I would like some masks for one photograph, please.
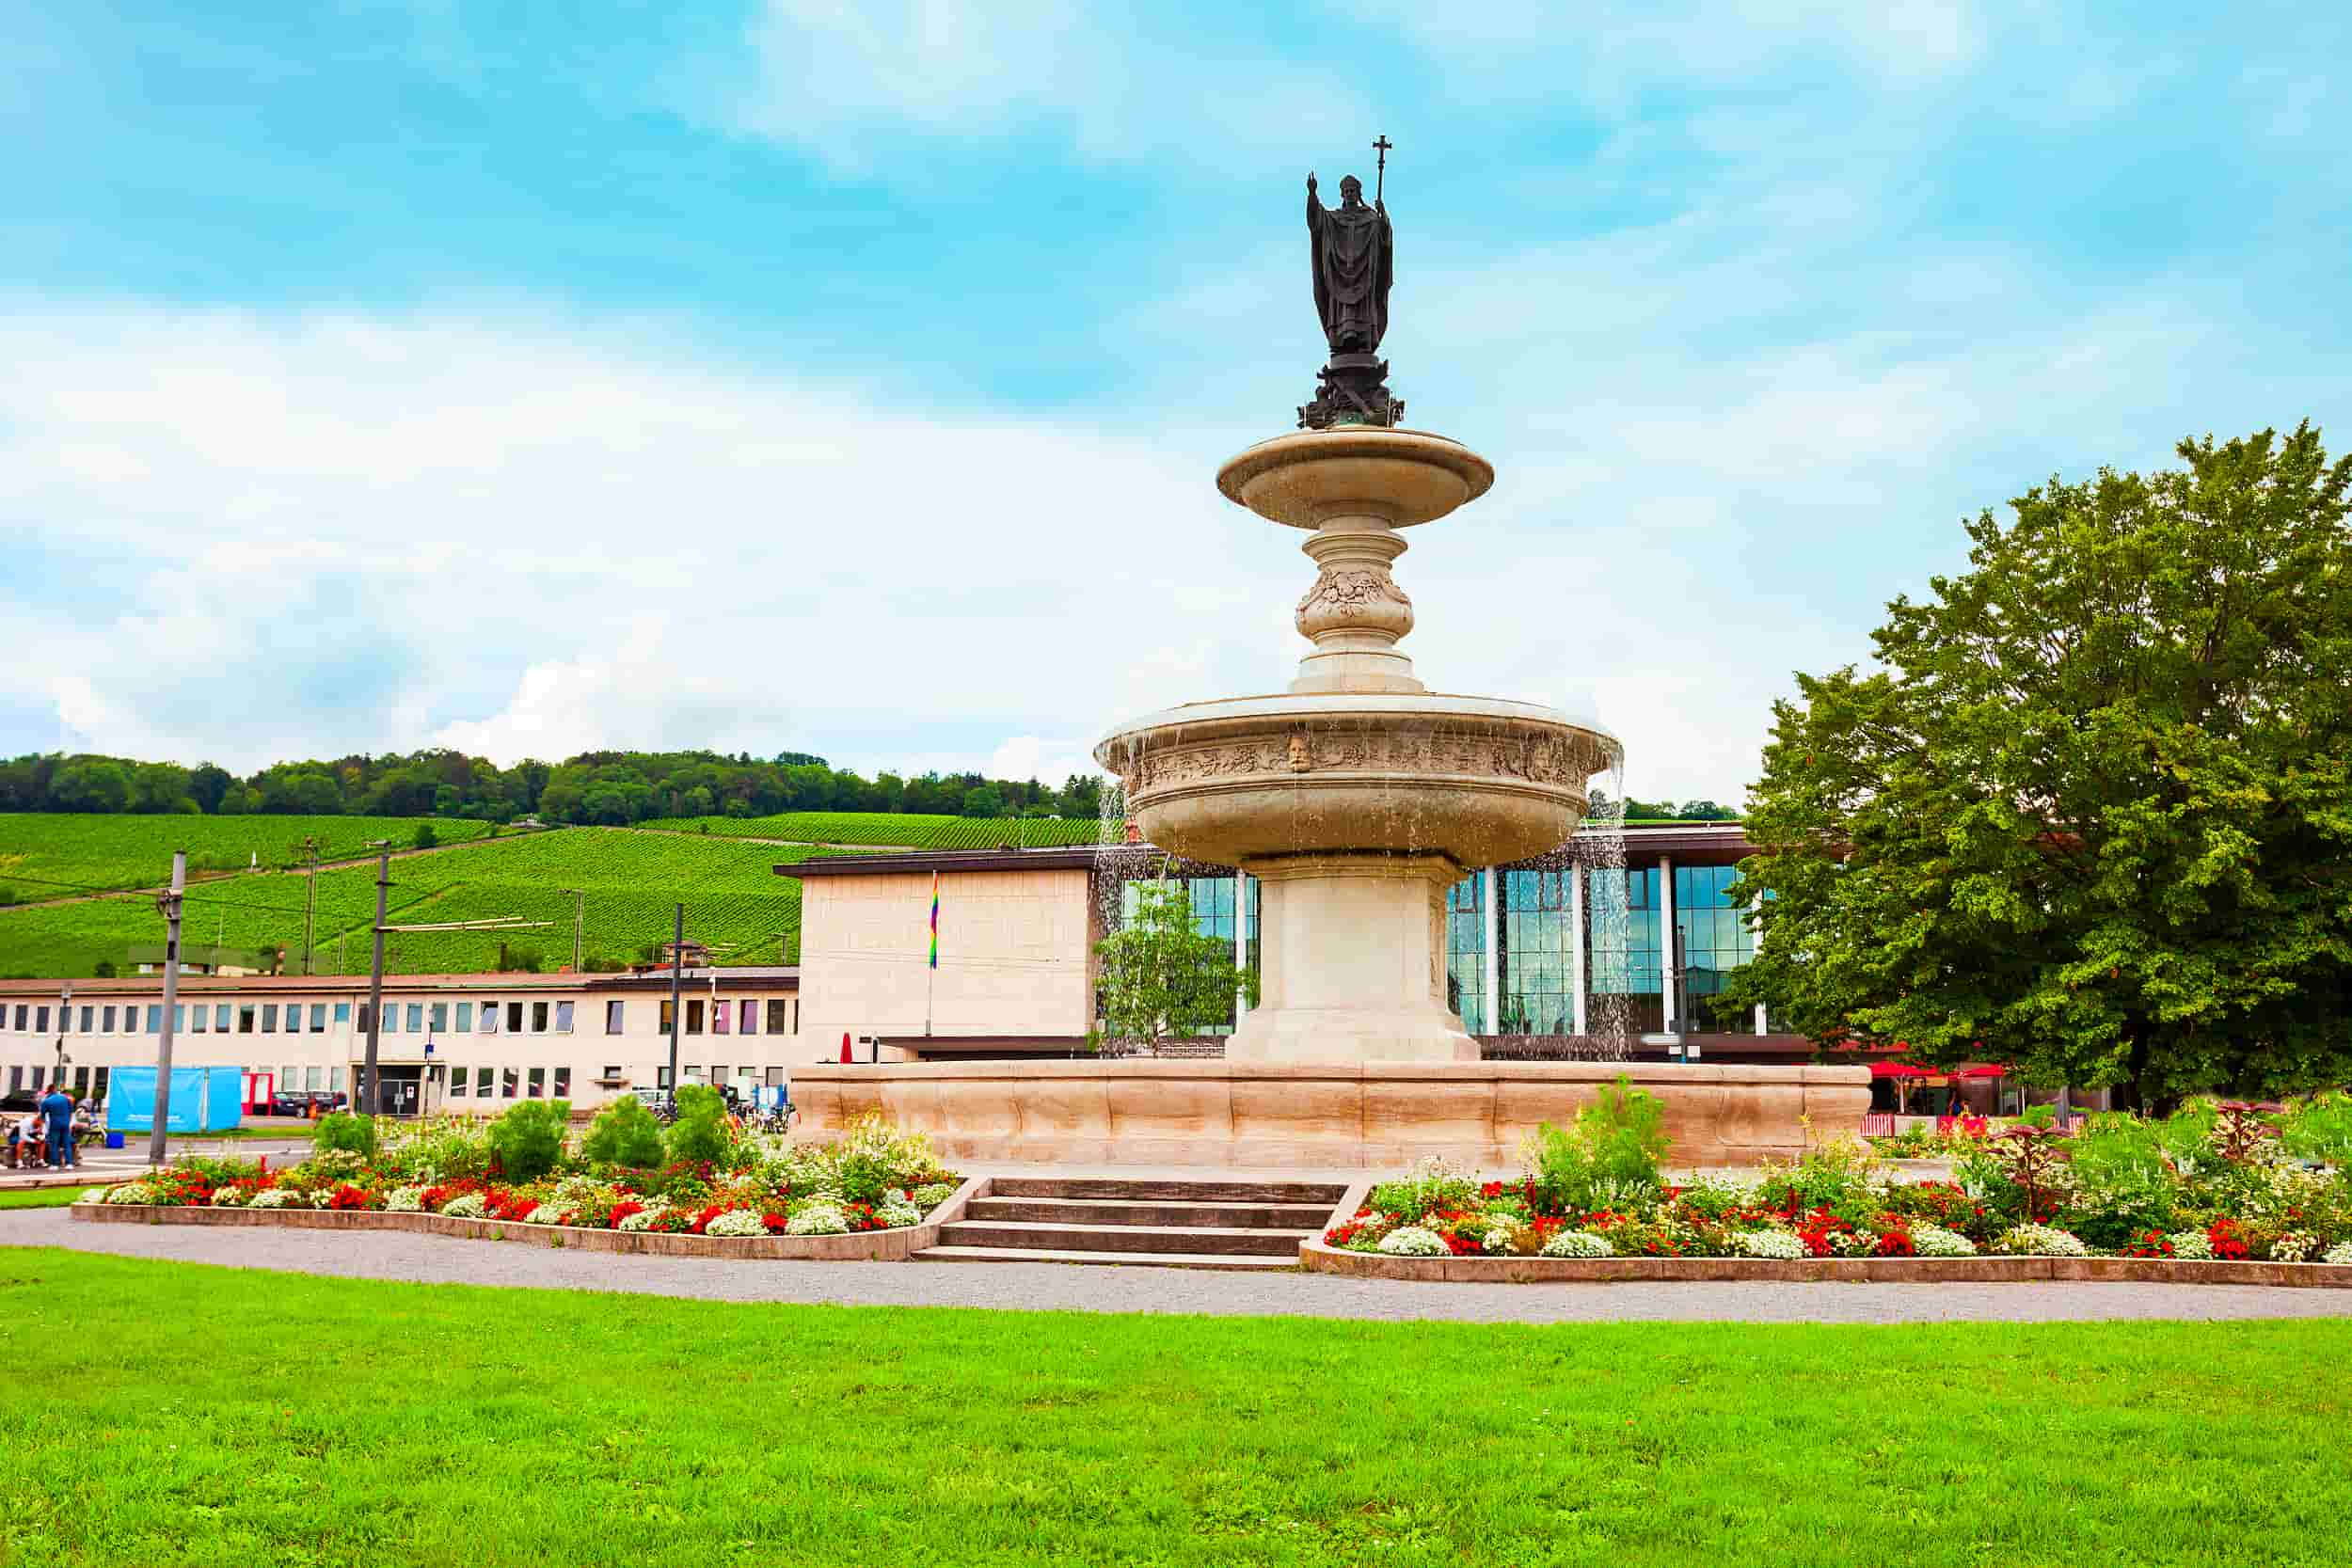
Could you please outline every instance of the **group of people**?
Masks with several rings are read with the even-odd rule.
[[[22,1117],[7,1122],[7,1163],[11,1168],[44,1164],[56,1168],[70,1168],[79,1165],[77,1144],[95,1130],[94,1115],[87,1101],[79,1105],[59,1087],[52,1085]]]

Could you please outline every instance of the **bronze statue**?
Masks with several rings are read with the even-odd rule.
[[[1316,305],[1331,353],[1375,353],[1387,329],[1389,294],[1393,276],[1393,233],[1383,203],[1371,207],[1362,202],[1360,180],[1351,174],[1341,181],[1342,205],[1336,210],[1325,207],[1319,199],[1316,176],[1311,171],[1307,181],[1307,222],[1311,237]]]
[[[1315,303],[1331,357],[1319,375],[1316,398],[1298,411],[1301,428],[1325,429],[1336,424],[1391,426],[1401,420],[1405,405],[1384,386],[1388,366],[1376,354],[1389,325],[1389,296],[1393,278],[1393,232],[1380,190],[1372,205],[1362,202],[1360,179],[1351,174],[1342,180],[1340,207],[1327,209],[1319,199],[1316,175],[1307,177],[1307,212]],[[1384,187],[1385,154],[1391,145],[1384,135],[1375,142]]]

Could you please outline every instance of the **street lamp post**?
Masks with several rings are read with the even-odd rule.
[[[71,979],[62,983],[59,1001],[57,1030],[55,1050],[56,1065],[53,1074],[53,1085],[61,1086],[64,1079],[64,1069],[72,1060],[67,1052],[65,1038],[72,991]]]

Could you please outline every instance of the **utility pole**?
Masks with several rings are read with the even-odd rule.
[[[177,983],[180,959],[186,853],[183,849],[174,851],[168,891],[157,899],[167,923],[164,984],[149,1158],[151,1164],[162,1165],[167,1160]]]
[[[58,1031],[56,1045],[56,1065],[53,1077],[53,1085],[63,1085],[63,1069],[72,1059],[67,1055],[65,1036],[68,1030],[68,1016],[71,1005],[72,984],[69,978],[62,983],[59,1001]]]
[[[575,945],[572,971],[576,975],[582,972],[584,926],[584,890],[563,890],[573,894],[576,900]]]
[[[373,1115],[375,1110],[377,1070],[389,879],[389,841],[379,842],[379,871],[373,935],[373,958],[362,1071],[353,1100],[354,1111],[363,1115]]]
[[[319,858],[315,835],[306,835],[299,847],[306,857],[308,872],[308,885],[306,896],[303,974],[310,977],[314,972],[313,958],[315,899],[315,887]]]
[[[670,1010],[669,1087],[674,1101],[679,1087],[678,1065],[682,1007],[681,1000],[684,904],[675,905],[675,931],[673,948],[673,966]]]

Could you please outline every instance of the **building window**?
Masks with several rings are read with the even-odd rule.
[[[546,1069],[542,1067],[534,1066],[528,1069],[528,1098],[545,1098],[546,1085]]]
[[[454,1031],[459,1034],[472,1033],[474,1005],[469,1001],[462,1001],[455,1004]]]
[[[80,1010],[79,1032],[86,1034],[93,1032],[94,1006],[85,1005]]]
[[[1727,891],[1737,877],[1737,867],[1697,865],[1674,868],[1674,906],[1677,929],[1681,939],[1685,993],[1692,1016],[1686,1027],[1696,1030],[1740,1030],[1752,1024],[1752,1015],[1739,1009],[1724,1013],[1715,1003],[1732,971],[1751,961],[1755,954],[1754,933],[1746,922],[1744,911],[1731,901]]]
[[[602,1076],[607,1079],[616,1080],[622,1077],[623,1071],[622,1066],[617,1065],[609,1065],[604,1068]]]
[[[298,1092],[301,1085],[301,1068],[297,1066],[287,1066],[282,1068],[278,1075],[278,1086],[288,1092]]]
[[[666,1065],[662,1065],[656,1068],[657,1088],[667,1091],[672,1086],[670,1069]]]
[[[194,1009],[193,1023],[193,1032],[201,1034],[208,1032],[209,1008],[199,1005]]]
[[[333,1022],[339,1028],[349,1023],[352,1018],[352,1004],[341,1001],[333,1006]]]
[[[453,1066],[449,1069],[449,1093],[452,1098],[467,1098],[469,1085],[468,1069],[463,1067]]]
[[[509,1067],[501,1069],[501,1099],[512,1100],[517,1098],[519,1076],[516,1069]]]
[[[29,1009],[27,1005],[20,1004],[15,1007],[14,1020],[14,1028],[16,1032],[26,1032],[28,1027]]]
[[[49,1030],[50,1008],[46,1006],[40,1006],[36,1010],[35,1033],[46,1034]]]
[[[160,1005],[153,1005],[147,1007],[147,1034],[160,1034],[162,1025],[162,1009]]]
[[[724,1085],[728,1081],[728,1069],[723,1065],[715,1065],[710,1068],[710,1082],[715,1085]]]
[[[759,1033],[759,1005],[756,1001],[746,999],[739,1003],[739,1033],[746,1036]]]
[[[519,1034],[523,1032],[524,1024],[524,1005],[519,1001],[508,1003],[506,1023],[507,1031],[511,1034]]]
[[[312,1065],[306,1068],[306,1087],[309,1092],[325,1092],[326,1088],[324,1066]]]
[[[415,1034],[422,1032],[424,1014],[423,1004],[414,1002],[405,1005],[405,1032]]]
[[[569,1034],[573,1032],[575,1004],[570,1001],[559,1001],[555,1006],[555,1031],[562,1034]]]
[[[784,1069],[772,1066],[765,1069],[765,1085],[771,1087],[781,1087],[784,1083]]]
[[[705,1002],[699,998],[687,1001],[686,1007],[685,1034],[699,1035],[704,1032]]]
[[[18,1092],[23,1086],[23,1076],[25,1069],[21,1065],[9,1067],[8,1092],[12,1094]]]
[[[660,1030],[665,1036],[671,1033],[674,1027],[675,1017],[675,1004],[664,998],[660,1005]]]
[[[1496,1033],[1562,1037],[1574,1032],[1572,931],[1573,870],[1506,870],[1496,873],[1496,891],[1500,902],[1498,970],[1500,992]]]
[[[437,1002],[430,1006],[430,1032],[437,1036],[444,1034],[448,1031],[448,1003]]]
[[[175,1034],[184,1032],[186,1009],[184,1005],[175,1004],[173,1007],[173,1027]]]
[[[380,1034],[396,1034],[399,1029],[399,1004],[384,1004],[381,1009],[378,1025]]]
[[[542,1034],[548,1032],[549,1023],[549,1004],[544,1001],[535,1001],[531,1006],[531,1031],[534,1034]]]
[[[340,1093],[344,1091],[345,1087],[344,1080],[345,1069],[340,1065],[329,1068],[328,1084],[330,1091]]]
[[[98,1066],[94,1071],[91,1092],[94,1099],[103,1101],[107,1098],[110,1069],[107,1066]]]
[[[231,1004],[218,1004],[215,1009],[215,1033],[226,1034],[230,1031]]]
[[[487,1099],[493,1096],[495,1069],[489,1067],[481,1067],[476,1069],[475,1089],[476,1098]]]
[[[731,1033],[731,1003],[714,998],[711,1004],[712,1027],[715,1034],[725,1035]]]
[[[568,1066],[560,1066],[552,1069],[552,1096],[557,1099],[569,1099],[571,1070]]]
[[[1665,1014],[1661,958],[1660,882],[1657,867],[1636,869],[1594,868],[1587,875],[1587,991],[1590,1026],[1595,1033],[1648,1033],[1663,1029]]]
[[[273,1003],[261,1006],[261,1015],[260,1033],[278,1033],[278,1006]]]
[[[117,1008],[112,1006],[107,1006],[103,1008],[102,1017],[102,1031],[110,1034],[116,1032]]]
[[[499,1033],[501,1007],[496,1001],[484,1001],[481,1006],[479,1032],[485,1035],[494,1035]]]
[[[686,1080],[698,1084],[702,1082],[704,1077],[704,1069],[698,1065],[688,1065],[682,1068],[683,1076]]]
[[[624,1032],[625,1003],[620,1000],[608,1000],[605,1008],[605,1033],[611,1035]]]
[[[327,1027],[326,1006],[323,1004],[312,1004],[310,1009],[310,1027],[311,1033],[325,1033]]]
[[[1492,1033],[1486,995],[1486,915],[1483,875],[1476,872],[1449,888],[1446,908],[1448,1002],[1462,1018],[1469,1032],[1474,1035]]]

